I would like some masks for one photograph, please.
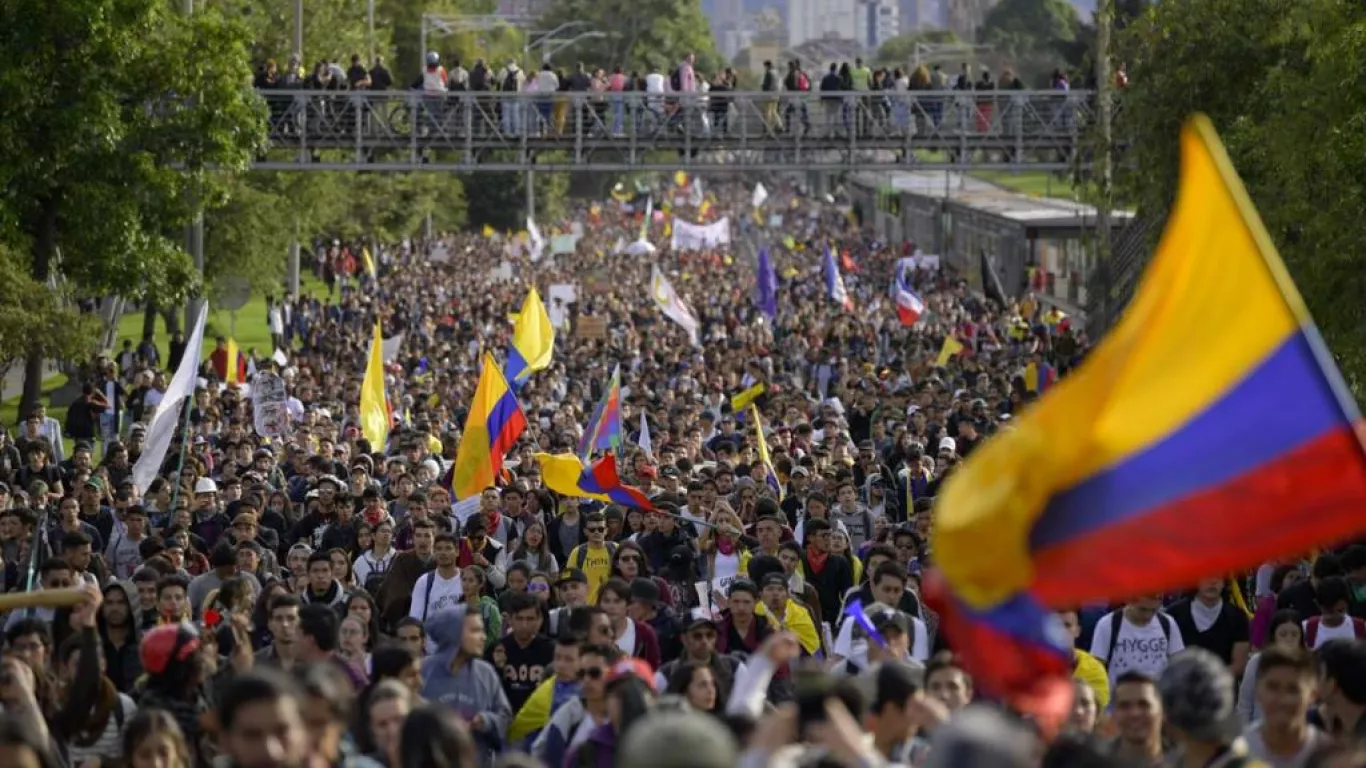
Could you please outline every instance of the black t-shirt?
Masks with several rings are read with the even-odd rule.
[[[498,669],[512,711],[517,712],[549,673],[547,669],[554,660],[555,642],[543,635],[537,635],[526,648],[521,647],[510,633],[487,652],[486,659]]]
[[[1229,602],[1224,600],[1219,614],[1214,623],[1203,632],[1198,631],[1192,616],[1192,599],[1187,599],[1174,604],[1168,612],[1175,621],[1181,632],[1181,636],[1186,647],[1200,647],[1218,656],[1227,664],[1231,663],[1235,643],[1249,643],[1249,620],[1245,613]]]

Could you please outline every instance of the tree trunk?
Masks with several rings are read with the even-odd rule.
[[[183,312],[179,307],[171,307],[167,308],[158,308],[162,316],[168,338],[181,330],[181,319]]]
[[[47,196],[40,203],[34,222],[31,276],[41,284],[47,284],[56,247],[58,210],[58,202],[53,196]],[[20,408],[20,414],[26,414],[40,402],[45,370],[45,360],[43,355],[31,351],[24,359],[24,382]]]
[[[149,299],[145,301],[142,334],[142,338],[155,337],[156,332],[157,306],[154,300]]]

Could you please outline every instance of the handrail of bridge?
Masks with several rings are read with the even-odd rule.
[[[696,158],[701,152],[728,158],[725,165],[780,153],[785,163],[796,164],[840,152],[848,166],[855,157],[879,152],[896,164],[913,164],[917,151],[943,154],[959,164],[971,164],[974,157],[991,156],[1000,164],[1066,169],[1073,161],[1094,118],[1094,95],[1087,91],[929,91],[657,93],[635,92],[475,92],[262,90],[269,113],[269,137],[279,166],[318,163],[320,153],[344,151],[348,166],[425,165],[444,152],[443,167],[523,167],[540,153],[556,153],[564,169],[599,166],[607,153],[618,166],[639,167],[645,154],[661,150],[676,151],[679,157]],[[280,163],[278,151],[295,152],[293,159]]]

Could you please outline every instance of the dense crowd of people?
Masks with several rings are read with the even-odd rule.
[[[1079,322],[1029,296],[993,302],[910,243],[877,243],[838,194],[817,199],[789,181],[771,178],[761,207],[752,187],[678,178],[639,195],[578,203],[540,239],[481,232],[397,243],[317,241],[313,266],[327,293],[271,300],[267,320],[275,349],[241,349],[221,338],[203,363],[183,424],[150,486],[140,489],[132,471],[148,448],[148,426],[185,352],[185,336],[176,335],[164,360],[153,338],[103,357],[63,424],[40,407],[0,434],[0,554],[7,593],[83,589],[74,605],[16,608],[7,615],[0,673],[0,766],[260,767],[892,765],[925,766],[1357,766],[1366,764],[1366,548],[1356,544],[1309,559],[1267,564],[1247,580],[1209,579],[1186,593],[1068,611],[1061,617],[1076,639],[1076,708],[1056,738],[979,695],[919,589],[934,554],[929,534],[938,486],[982,443],[1083,358],[1090,342]],[[559,327],[552,361],[516,391],[526,424],[494,485],[457,500],[450,481],[486,350],[504,358],[519,306],[534,285]],[[640,490],[648,506],[609,503],[550,490],[537,454],[577,454],[591,416],[619,366],[621,438],[611,450],[623,481]],[[395,346],[383,365],[392,424],[386,444],[369,444],[359,407],[376,322]],[[263,438],[250,387],[266,371],[285,381],[287,432]],[[668,247],[673,222],[714,223],[726,219],[732,243],[681,251]],[[658,309],[653,265],[691,305],[699,343]],[[755,298],[758,243],[778,275],[771,316]],[[909,319],[897,297],[906,292],[921,304]],[[629,248],[642,231],[654,248]]]

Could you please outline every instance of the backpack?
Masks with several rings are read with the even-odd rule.
[[[574,567],[582,571],[586,561],[587,551],[587,544],[578,547],[575,556],[575,562]],[[614,542],[609,541],[605,543],[609,553],[609,558],[614,557],[618,549],[618,545]]]
[[[810,81],[807,75],[804,71],[799,70],[797,74],[797,90],[800,91],[805,92],[810,90]]]
[[[673,91],[678,92],[682,90],[681,71],[681,67],[673,69],[670,75],[670,84]]]
[[[517,92],[519,89],[517,76],[518,70],[509,69],[504,79],[502,86],[502,91],[507,92]]]
[[[1107,668],[1113,661],[1113,656],[1117,646],[1119,633],[1122,626],[1123,616],[1123,608],[1109,614],[1111,622],[1111,635],[1105,661]],[[1163,634],[1168,643],[1168,654],[1170,657],[1170,640],[1172,633],[1172,618],[1166,614],[1159,611],[1155,614],[1160,623]]]
[[[376,563],[362,586],[368,594],[372,596],[377,594],[388,571],[387,568],[383,570],[378,569],[378,563]]]
[[[1310,650],[1315,649],[1318,632],[1322,616],[1315,616],[1307,620],[1305,631],[1305,644]],[[1349,617],[1352,623],[1355,639],[1360,640],[1366,638],[1366,620],[1355,617]]]
[[[430,599],[434,586],[436,571],[434,569],[427,572],[429,579],[425,588],[423,604],[422,619],[424,626],[428,617]]]

